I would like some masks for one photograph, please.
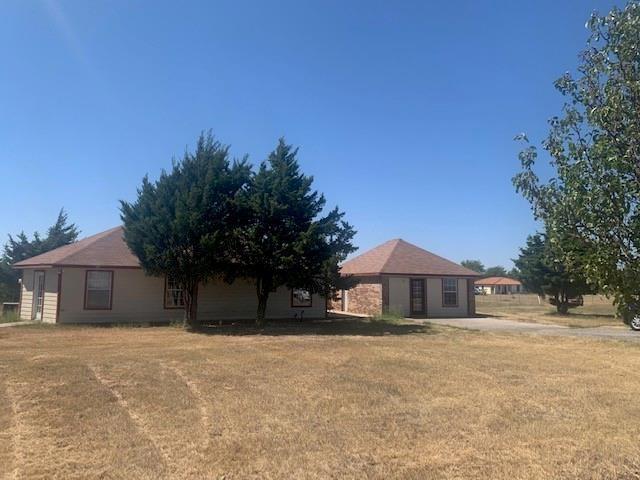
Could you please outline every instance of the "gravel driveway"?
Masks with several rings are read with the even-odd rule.
[[[431,319],[425,320],[426,322],[446,326],[476,330],[494,332],[506,332],[579,337],[620,340],[636,341],[640,341],[640,332],[631,331],[627,326],[613,327],[575,328],[563,326],[521,322],[489,317],[483,317],[481,318],[451,318]]]

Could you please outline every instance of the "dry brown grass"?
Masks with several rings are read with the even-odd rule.
[[[615,309],[610,299],[600,295],[584,295],[584,306],[571,309],[569,315],[558,315],[555,307],[549,304],[547,300],[543,300],[540,304],[536,295],[528,294],[521,294],[517,295],[476,295],[476,309],[479,314],[504,318],[511,320],[531,322],[545,324],[553,324],[574,327],[623,326],[622,320],[615,317]]]
[[[272,326],[260,334],[245,328],[212,329],[211,334],[187,333],[175,328],[0,328],[0,478],[128,478],[416,478],[456,479],[461,478],[517,479],[522,478],[637,478],[640,473],[640,347],[636,344],[549,337],[502,335],[408,325],[349,323]]]

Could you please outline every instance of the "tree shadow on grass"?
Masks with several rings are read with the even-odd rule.
[[[573,317],[577,318],[586,317],[601,318],[606,319],[617,320],[614,314],[610,314],[591,313],[570,311],[566,314],[562,314],[558,312],[548,312],[544,314],[545,316],[569,318]]]
[[[506,317],[506,315],[502,313],[491,313],[493,314],[480,313],[476,312],[473,318],[495,318]]]
[[[261,335],[266,336],[298,336],[302,335],[353,336],[391,336],[417,334],[433,334],[437,333],[433,328],[426,324],[376,321],[367,319],[348,317],[347,318],[313,319],[301,321],[286,320],[271,321],[263,327],[259,327],[248,321],[241,321],[230,323],[202,325],[199,329],[191,331],[195,334],[239,336]]]

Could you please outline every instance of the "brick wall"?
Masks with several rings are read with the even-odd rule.
[[[343,310],[342,297],[342,292],[338,292],[337,295],[337,299],[332,298],[328,300],[328,309],[331,310],[341,311]]]
[[[348,295],[347,308],[348,312],[370,315],[381,314],[383,301],[382,294],[382,284],[379,278],[377,279],[363,279],[363,281],[348,291]]]

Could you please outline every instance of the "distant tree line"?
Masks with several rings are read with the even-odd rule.
[[[11,267],[14,263],[46,252],[77,240],[79,233],[78,227],[74,223],[68,224],[68,214],[62,208],[55,222],[47,231],[44,237],[36,231],[30,239],[23,231],[14,236],[10,235],[8,241],[5,245],[0,260],[0,302],[18,302],[20,289],[18,282],[21,273]]]
[[[480,260],[474,259],[470,259],[461,261],[461,265],[471,270],[480,274],[484,277],[499,276],[503,277],[518,278],[519,273],[516,269],[512,269],[508,271],[502,266],[496,266],[485,268],[484,264]]]
[[[562,245],[552,242],[550,237],[542,232],[528,237],[525,247],[521,247],[519,257],[513,260],[515,266],[508,273],[503,266],[485,268],[480,260],[464,260],[460,264],[486,277],[501,276],[515,279],[520,281],[526,291],[543,296],[548,296],[561,314],[566,314],[570,308],[578,306],[570,300],[583,294],[596,292],[596,287],[588,282],[584,269],[584,265],[578,263],[579,256],[574,256],[574,260],[569,264],[561,249]],[[575,240],[566,238],[563,246],[571,245],[573,252],[577,252]]]
[[[519,272],[519,277],[525,289],[533,293],[551,298],[559,313],[566,314],[570,308],[578,305],[570,301],[579,296],[589,293],[595,293],[596,287],[588,282],[584,270],[584,266],[579,263],[579,257],[574,257],[573,261],[569,263],[561,250],[562,246],[554,243],[549,235],[542,233],[538,233],[528,237],[526,244],[520,251],[519,257],[513,261]],[[565,239],[566,244],[570,244],[571,240]]]

